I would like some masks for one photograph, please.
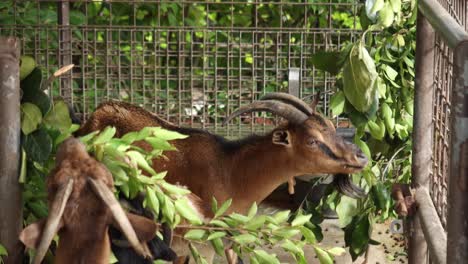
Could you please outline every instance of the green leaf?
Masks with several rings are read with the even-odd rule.
[[[310,221],[310,218],[313,216],[310,214],[308,215],[297,215],[295,219],[292,221],[291,225],[294,226],[300,226],[305,224],[305,223]]]
[[[186,197],[183,197],[175,201],[175,208],[178,213],[192,224],[196,225],[200,225],[204,222],[201,219],[199,214],[190,203]]]
[[[378,140],[382,140],[385,135],[385,125],[382,120],[378,120],[377,123],[371,120],[369,120],[368,123],[368,127],[372,137]]]
[[[116,129],[117,128],[108,126],[101,132],[97,135],[93,143],[94,145],[107,143],[111,139],[115,136],[116,132]]]
[[[207,239],[208,241],[211,240],[224,237],[226,236],[226,232],[222,231],[218,231],[211,233],[208,237]]]
[[[290,215],[290,210],[285,210],[287,211],[281,211],[277,213],[273,216],[273,220],[274,219],[276,220],[278,224],[282,223],[288,220]]]
[[[308,243],[313,244],[317,243],[317,240],[313,232],[308,228],[304,226],[299,228],[302,234]]]
[[[328,249],[327,252],[333,255],[338,256],[339,256],[343,254],[347,252],[346,251],[344,248],[340,247],[333,247],[335,248]]]
[[[26,179],[27,172],[27,168],[26,151],[25,153],[23,146],[21,149],[21,166],[19,179],[19,183],[25,183]]]
[[[244,227],[245,229],[253,231],[257,230],[258,228],[262,227],[266,220],[266,216],[262,215],[258,215],[260,216],[255,217],[248,222]]]
[[[246,233],[248,234],[243,234],[231,237],[237,243],[241,245],[242,245],[255,242],[257,239],[254,235],[250,234]]]
[[[136,164],[143,169],[149,173],[154,175],[156,172],[154,170],[148,163],[145,159],[145,158],[140,152],[136,151],[127,151],[126,153],[129,158],[131,159],[134,164]]]
[[[211,220],[209,223],[215,226],[226,228],[229,228],[229,225],[224,222],[220,220],[218,220],[214,219],[216,220]]]
[[[154,191],[151,187],[147,186],[146,189],[146,203],[153,212],[155,214],[155,218],[158,218],[159,214],[159,210],[160,206],[159,201],[155,193],[155,189]]]
[[[221,238],[215,238],[211,240],[210,241],[212,245],[215,250],[216,253],[220,256],[224,256],[224,246],[223,242]]]
[[[171,223],[174,221],[174,217],[175,211],[173,202],[169,199],[164,199],[164,203],[162,208],[162,212],[166,219]]]
[[[211,209],[213,213],[216,213],[217,209],[218,211],[218,206],[216,198],[213,196],[212,199]]]
[[[8,256],[8,253],[5,247],[1,244],[0,245],[0,256]]]
[[[267,253],[266,251],[259,249],[253,251],[257,259],[260,264],[280,264],[279,260],[277,259],[276,255]]]
[[[395,16],[392,8],[389,2],[386,2],[384,6],[379,12],[379,20],[378,18],[379,25],[380,25],[385,28],[391,26],[395,18]]]
[[[111,253],[109,257],[109,264],[117,263],[118,261],[118,260],[112,251],[109,253]]]
[[[398,72],[391,67],[392,66],[387,65],[386,64],[384,68],[386,76],[390,79],[388,80],[395,81],[396,77],[398,76]]]
[[[314,53],[311,58],[312,63],[317,69],[329,72],[330,74],[334,75],[338,74],[341,69],[343,66],[345,60],[346,54],[339,52],[320,51],[315,53]]]
[[[364,215],[359,217],[357,222],[352,231],[351,249],[356,255],[360,255],[361,254],[367,249],[369,240],[370,238],[370,226],[369,219],[367,215]]]
[[[25,151],[27,155],[28,160],[35,162],[41,163],[42,164],[48,160],[52,150],[52,140],[46,131],[42,128],[24,137],[23,146]]]
[[[372,200],[373,200],[377,210],[386,210],[387,208],[387,202],[391,200],[390,194],[383,184],[384,183],[379,182],[372,186],[372,187],[370,192],[372,196]]]
[[[36,130],[39,125],[42,121],[42,114],[40,109],[35,105],[31,103],[25,103],[21,104],[21,128],[24,134],[27,135]]]
[[[229,217],[237,222],[241,223],[242,224],[247,223],[250,219],[246,216],[240,214],[234,213],[232,213]]]
[[[232,202],[232,199],[228,199],[230,200],[225,201],[217,211],[215,214],[214,218],[216,218],[224,214],[230,206]]]
[[[327,252],[320,248],[314,246],[314,249],[319,260],[321,264],[333,264],[333,260],[331,256]]]
[[[332,111],[333,116],[337,116],[343,113],[345,104],[345,96],[343,92],[341,91],[339,91],[336,93],[331,97],[330,104],[329,106]]]
[[[42,80],[42,72],[39,67],[35,67],[25,78],[21,80],[20,84],[21,88],[23,91],[23,98],[24,100],[24,96],[31,97],[35,95],[37,91],[40,91],[40,88]]]
[[[273,234],[282,238],[286,239],[294,236],[300,233],[300,230],[293,228],[281,228],[283,229],[278,229],[273,231]]]
[[[191,240],[202,240],[204,236],[205,236],[207,232],[205,230],[197,229],[193,229],[189,231],[184,235],[185,240],[186,239]]]
[[[301,248],[289,240],[287,238],[281,245],[281,247],[284,249],[289,252],[291,252],[295,254],[301,254],[303,255],[304,253],[302,249],[303,248]]]
[[[401,9],[402,2],[400,1],[402,0],[390,0],[390,2],[393,12],[398,13],[400,13]]]
[[[169,193],[179,195],[186,195],[192,192],[189,190],[183,187],[181,187],[169,183],[164,181],[160,183],[160,186],[169,192]]]
[[[178,139],[184,139],[188,137],[188,136],[181,134],[177,132],[168,130],[158,127],[156,127],[155,130],[154,135],[159,138],[168,141]]]
[[[366,0],[365,5],[367,15],[371,20],[375,21],[375,20],[377,16],[377,12],[379,12],[384,6],[384,0]]]
[[[254,202],[248,212],[248,213],[247,217],[250,218],[254,217],[256,215],[258,207],[257,206],[256,202]]]
[[[155,137],[148,137],[144,139],[147,142],[155,149],[164,151],[171,150],[176,150],[176,148],[167,141],[166,140]]]
[[[370,160],[371,158],[371,153],[369,148],[367,144],[363,141],[358,138],[355,137],[354,142],[363,152]]]
[[[357,212],[358,214],[357,205],[357,200],[346,196],[342,196],[341,199],[336,208],[336,211],[339,218],[340,227],[344,227],[351,223],[353,216],[355,216]]]
[[[36,64],[35,59],[29,56],[21,56],[20,61],[20,80],[24,80],[36,67]]]
[[[343,91],[348,101],[353,105],[355,109],[363,113],[367,112],[370,108],[376,95],[377,89],[375,83],[377,79],[377,74],[374,61],[370,56],[367,50],[362,42],[357,42],[351,50],[343,70]]]
[[[57,101],[53,106],[51,110],[44,118],[44,122],[47,126],[58,130],[63,133],[68,132],[72,124],[72,122],[69,114],[68,105],[63,101]]]

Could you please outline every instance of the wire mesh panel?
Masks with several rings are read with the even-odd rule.
[[[448,174],[450,162],[449,158],[450,128],[450,96],[452,84],[453,60],[453,53],[443,41],[440,36],[436,36],[435,56],[434,67],[434,88],[433,129],[433,157],[432,155],[433,163],[432,172],[430,178],[431,193],[433,200],[435,206],[441,219],[442,225],[446,228],[448,184]]]
[[[447,219],[448,176],[450,164],[450,135],[451,96],[453,81],[453,52],[444,41],[441,36],[436,33],[434,57],[434,90],[433,127],[433,154],[432,158],[433,162],[432,171],[430,178],[431,193],[434,204],[441,219],[442,224],[446,229]],[[468,29],[468,3],[464,0],[438,0],[441,4],[454,19],[461,25]]]
[[[0,35],[18,35],[23,41],[23,53],[34,56],[37,62],[50,74],[61,66],[71,63],[76,65],[71,75],[65,75],[60,83],[50,89],[50,93],[67,97],[78,111],[86,117],[100,102],[112,99],[127,101],[144,107],[179,125],[201,127],[230,136],[269,129],[276,119],[268,115],[259,116],[253,115],[222,127],[220,122],[230,113],[240,106],[253,101],[263,94],[274,91],[292,92],[301,97],[308,97],[320,89],[325,95],[322,106],[324,112],[328,113],[329,92],[333,89],[334,80],[331,76],[315,69],[311,62],[311,55],[318,50],[337,50],[357,35],[360,29],[357,13],[360,4],[353,0],[286,1],[278,2],[256,1],[120,1],[36,1],[5,1],[0,4]],[[290,85],[291,72],[299,72],[299,88],[293,91]]]

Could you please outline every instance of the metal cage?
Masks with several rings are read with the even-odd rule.
[[[52,87],[49,92],[54,96],[61,95],[72,103],[76,111],[86,117],[100,102],[113,99],[127,101],[142,106],[179,125],[205,128],[214,132],[235,137],[246,133],[267,131],[277,119],[269,115],[259,116],[253,115],[222,127],[221,122],[226,116],[241,105],[249,103],[266,93],[274,91],[288,92],[303,98],[310,96],[319,90],[325,95],[321,105],[323,112],[328,113],[329,94],[333,91],[334,78],[314,68],[311,62],[311,55],[318,50],[338,50],[360,32],[358,10],[361,4],[354,0],[282,1],[179,1],[161,0],[137,1],[133,0],[95,1],[53,1],[36,0],[32,1],[7,1],[0,4],[0,10],[7,16],[0,18],[0,35],[17,35],[22,41],[23,54],[32,55],[49,75],[60,66],[74,63],[73,73],[62,76],[60,84]],[[349,19],[334,17],[337,10],[349,12]],[[33,5],[38,14],[27,13]]]

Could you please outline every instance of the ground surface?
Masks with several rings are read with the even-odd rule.
[[[352,264],[350,263],[364,264],[407,263],[407,259],[404,248],[404,241],[402,235],[393,235],[388,231],[389,223],[383,224],[375,224],[372,238],[377,241],[381,242],[381,245],[375,246],[370,246],[367,256],[367,263],[364,257],[360,257],[354,263],[351,259],[351,257],[348,253],[335,258],[337,264]],[[339,227],[338,220],[332,219],[323,221],[322,228],[324,235],[324,240],[319,244],[324,248],[330,248],[338,246],[344,247],[344,233]],[[278,249],[268,250],[276,254],[282,263],[295,263],[288,253],[286,253],[280,248]],[[312,264],[319,262],[312,247],[306,246],[305,250],[307,261]],[[226,261],[218,255],[215,259],[214,263],[226,263]]]

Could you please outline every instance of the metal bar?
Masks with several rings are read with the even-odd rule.
[[[59,68],[72,63],[71,60],[71,37],[69,16],[70,10],[70,4],[68,0],[65,0],[57,3],[58,9],[58,14],[59,34],[58,52],[59,56]],[[73,104],[72,91],[72,77],[71,73],[67,73],[60,76],[60,92],[65,102]]]
[[[0,205],[3,213],[0,214],[0,243],[5,246],[9,254],[5,262],[7,264],[21,263],[22,255],[22,246],[18,238],[22,227],[22,191],[18,179],[19,175],[20,151],[20,90],[19,67],[20,43],[18,39],[11,37],[2,37],[0,40],[0,142]]]
[[[439,217],[432,201],[432,199],[426,187],[417,187],[415,194],[415,199],[417,203],[418,207],[417,216],[418,214],[421,224],[422,230],[426,239],[432,261],[439,264],[446,264],[447,246],[447,237],[443,228]],[[418,263],[424,263],[421,259]],[[454,263],[453,261],[448,263]]]
[[[432,165],[432,146],[428,143],[432,141],[432,129],[433,85],[434,41],[435,35],[431,26],[425,18],[419,12],[417,23],[417,31],[416,68],[414,118],[412,167],[412,183],[413,187],[422,186],[428,188],[429,186],[430,169]],[[425,263],[427,254],[427,245],[421,230],[421,224],[418,218],[409,218],[409,253],[408,260],[410,264]]]
[[[468,34],[463,27],[459,25],[455,19],[435,0],[421,0],[418,2],[419,6],[419,10],[428,20],[437,32],[441,34],[446,41],[450,48],[454,49],[456,47],[462,42],[468,40]]]
[[[447,263],[451,263],[464,264],[468,263],[468,168],[467,164],[468,156],[468,41],[459,44],[454,53],[454,72],[452,86],[451,138],[451,156],[449,179],[448,214],[448,225]]]

